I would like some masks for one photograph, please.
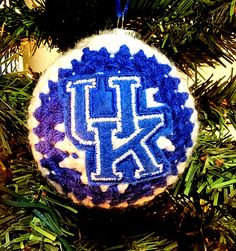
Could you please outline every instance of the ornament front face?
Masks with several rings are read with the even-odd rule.
[[[188,91],[187,87],[177,76],[174,68],[165,56],[142,42],[124,34],[103,34],[86,39],[79,43],[76,49],[72,50],[58,60],[41,78],[34,92],[29,111],[29,137],[33,153],[41,171],[59,191],[65,193],[76,203],[81,203],[87,206],[95,206],[107,208],[118,207],[124,208],[130,205],[141,205],[165,190],[167,186],[175,182],[179,174],[183,172],[188,158],[196,141],[197,127],[197,118],[193,100]]]

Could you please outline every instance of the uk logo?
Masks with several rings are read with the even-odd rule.
[[[168,137],[172,132],[172,120],[170,108],[165,104],[155,102],[154,95],[158,92],[158,88],[146,88],[141,76],[108,76],[101,74],[96,75],[83,78],[67,82],[64,97],[65,103],[66,133],[75,146],[80,150],[85,151],[86,161],[86,170],[88,179],[91,184],[100,184],[133,183],[162,177],[171,173],[171,167],[162,150],[158,146],[158,139],[161,137]]]

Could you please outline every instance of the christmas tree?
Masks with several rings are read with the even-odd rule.
[[[148,204],[137,208],[106,210],[75,205],[66,197],[58,194],[47,182],[38,171],[36,163],[32,156],[28,140],[27,112],[33,89],[42,73],[33,71],[29,68],[19,72],[14,69],[14,64],[23,54],[23,44],[33,41],[36,48],[43,44],[57,49],[62,53],[73,47],[77,41],[105,29],[112,29],[117,27],[116,5],[118,1],[104,0],[77,1],[69,0],[39,0],[31,1],[11,0],[1,4],[0,15],[1,30],[0,57],[1,65],[0,88],[0,250],[154,250],[236,250],[236,143],[235,139],[236,119],[236,77],[233,70],[229,77],[221,76],[217,81],[211,75],[203,80],[201,68],[204,64],[212,68],[220,64],[224,66],[225,62],[234,64],[236,52],[235,34],[236,18],[236,0],[188,0],[173,1],[167,0],[141,0],[121,1],[121,9],[130,6],[123,22],[124,29],[131,29],[139,33],[142,40],[167,55],[191,82],[190,89],[195,101],[199,116],[200,128],[197,143],[188,166],[175,184]]]

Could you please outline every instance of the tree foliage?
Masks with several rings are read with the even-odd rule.
[[[216,61],[223,64],[221,57],[232,63],[235,56],[236,49],[235,40],[236,13],[234,0],[192,0],[188,1],[184,0],[179,1],[161,0],[132,0],[130,8],[125,20],[125,28],[135,30],[141,34],[142,39],[158,48],[162,51],[177,64],[177,66],[185,72],[191,74],[190,69],[195,69],[196,65],[200,65],[204,63],[213,66]],[[0,21],[4,28],[4,35],[9,38],[5,42],[5,46],[0,47],[5,51],[14,48],[13,44],[18,44],[20,40],[28,37],[35,38],[39,45],[42,42],[47,43],[52,47],[57,47],[63,51],[74,46],[77,41],[82,38],[97,33],[101,30],[108,28],[115,28],[116,24],[115,7],[115,1],[103,0],[78,1],[68,0],[50,0],[38,1],[38,7],[30,10],[25,4],[23,0],[16,1],[10,0],[10,7],[6,7],[0,10]]]
[[[44,250],[48,251],[69,250],[160,250],[168,251],[175,250],[234,250],[236,241],[236,141],[228,127],[230,125],[236,128],[236,78],[233,73],[228,79],[222,78],[214,82],[211,77],[205,81],[196,80],[191,89],[196,101],[201,127],[197,145],[189,163],[189,167],[176,184],[149,204],[141,208],[132,208],[122,211],[106,211],[99,209],[88,209],[75,205],[65,197],[57,194],[36,169],[36,164],[30,152],[26,129],[27,109],[32,92],[39,75],[26,72],[5,74],[0,76],[0,250]],[[220,62],[222,57],[231,62],[235,54],[235,0],[221,0],[176,1],[164,0],[133,0],[125,22],[127,27],[138,31],[146,42],[157,47],[170,57],[183,70],[189,74],[196,72],[199,65],[203,63],[214,65],[216,61]],[[42,43],[65,50],[73,45],[77,40],[107,27],[115,27],[116,20],[114,1],[86,1],[52,0],[38,1],[39,7],[30,10],[22,0],[10,0],[10,6],[0,9],[1,37],[0,50],[1,60],[9,52],[13,53],[8,63],[20,54],[21,42],[27,39],[36,39],[38,46]],[[87,23],[91,17],[91,24]]]

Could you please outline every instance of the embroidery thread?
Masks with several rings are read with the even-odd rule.
[[[146,109],[142,111],[141,107],[137,107],[137,105],[147,101],[145,94],[146,90],[141,86],[141,78],[136,76],[112,76],[107,79],[99,73],[96,78],[77,80],[66,85],[67,93],[70,93],[70,97],[66,99],[64,110],[71,104],[71,109],[64,119],[70,118],[67,130],[70,138],[74,139],[74,144],[81,150],[87,150],[86,163],[87,172],[90,182],[101,184],[109,184],[113,182],[121,182],[128,183],[156,178],[161,175],[166,175],[170,173],[170,165],[162,152],[157,145],[157,141],[160,136],[172,134],[172,121],[170,108],[163,104],[158,104],[157,107],[147,108],[147,104],[144,105]],[[93,101],[96,105],[96,109],[93,109]]]
[[[127,207],[131,205],[140,205],[154,198],[158,193],[162,192],[177,179],[179,174],[183,172],[196,140],[198,124],[194,103],[185,84],[176,76],[170,63],[163,55],[136,39],[128,36],[118,36],[114,34],[103,34],[91,38],[91,46],[73,50],[45,73],[36,87],[29,111],[29,126],[30,134],[29,138],[32,145],[32,150],[42,172],[56,187],[59,191],[63,191],[76,203],[81,203],[90,207],[95,206],[107,208],[118,207]],[[93,49],[93,41],[100,41],[100,45]],[[133,50],[132,46],[139,46],[138,50]],[[71,67],[67,66],[71,61]]]

